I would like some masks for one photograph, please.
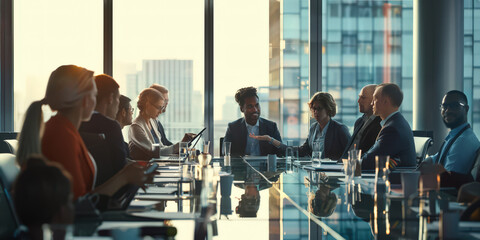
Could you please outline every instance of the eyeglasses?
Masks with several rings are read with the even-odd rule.
[[[151,105],[157,109],[157,110],[162,111],[165,109],[165,106],[157,106],[151,103],[149,104]]]
[[[133,114],[134,113],[134,109],[135,108],[131,107],[129,108],[129,112]]]
[[[440,104],[440,109],[441,111],[445,111],[448,107],[448,109],[456,111],[461,109],[461,107],[465,107],[465,104],[460,102],[455,102],[451,103],[446,103]]]

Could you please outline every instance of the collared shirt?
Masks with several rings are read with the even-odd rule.
[[[352,150],[356,144],[357,147],[367,127],[376,117],[376,116],[372,114],[372,115],[368,117],[364,114],[362,118],[363,124],[361,128],[356,135],[355,138],[352,143],[349,150]]]
[[[322,154],[321,158],[322,157],[323,159],[325,152],[324,154],[324,149],[325,137],[328,127],[330,123],[330,119],[329,121],[322,130],[320,130],[320,126],[318,123],[313,136],[310,143],[310,147],[312,150],[313,152],[313,142],[317,141],[320,142],[320,151]]]
[[[383,120],[380,122],[381,126],[383,127],[390,118],[394,115],[399,112],[398,110],[392,113]]]
[[[453,139],[468,123],[465,123],[451,130],[445,139],[445,142],[439,152],[431,157],[434,162],[438,163],[441,154],[446,154],[444,167],[447,171],[451,171],[464,174],[469,174],[472,166],[475,160],[477,150],[480,146],[480,142],[471,128],[469,128],[462,133],[452,145],[448,152],[449,153],[442,153],[446,147]]]
[[[247,136],[247,142],[245,150],[245,155],[257,156],[261,156],[259,141],[256,139]],[[254,125],[249,125],[245,120],[245,123],[247,130],[249,134],[252,133],[257,136],[259,135],[259,120],[256,121],[258,122]]]

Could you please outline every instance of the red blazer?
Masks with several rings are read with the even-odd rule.
[[[90,157],[87,149],[78,131],[74,126],[67,118],[60,114],[57,114],[46,123],[44,134],[42,140],[42,151],[44,156],[49,160],[60,163],[72,176],[72,182],[74,197],[74,199],[84,195],[89,192],[91,192],[94,185],[96,174],[96,168]]]

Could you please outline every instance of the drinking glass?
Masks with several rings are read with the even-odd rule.
[[[380,193],[388,191],[389,184],[388,181],[389,158],[389,156],[388,155],[386,156],[375,156],[375,162],[376,166],[375,171],[375,193]]]
[[[294,153],[293,141],[291,140],[287,140],[287,145],[285,154],[286,160],[287,163],[291,163],[292,159],[294,159],[295,158]]]
[[[316,161],[318,162],[318,166],[320,166],[321,162],[320,161],[321,156],[320,147],[320,142],[318,141],[314,141],[312,147],[312,164]]]
[[[229,142],[223,142],[224,157],[225,156],[230,156],[231,154],[231,144],[233,143]]]
[[[184,158],[188,157],[188,142],[180,142],[179,145],[179,157],[180,159],[184,159]]]
[[[231,142],[223,142],[224,160],[224,166],[230,166],[231,164]]]

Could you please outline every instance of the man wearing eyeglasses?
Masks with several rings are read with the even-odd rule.
[[[426,159],[423,164],[419,167],[424,173],[427,168],[434,169],[440,174],[442,174],[442,186],[462,185],[457,184],[452,181],[446,181],[446,178],[459,181],[466,182],[473,180],[470,172],[473,166],[476,156],[476,151],[480,148],[480,143],[478,139],[467,121],[467,115],[469,108],[466,96],[463,92],[456,90],[448,92],[444,97],[440,106],[441,113],[443,122],[447,128],[451,129],[440,149],[438,153]],[[435,168],[427,167],[429,163],[435,163]],[[449,176],[456,176],[453,178],[449,178]]]

